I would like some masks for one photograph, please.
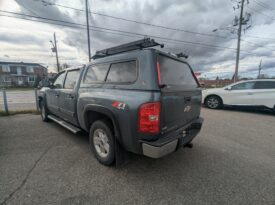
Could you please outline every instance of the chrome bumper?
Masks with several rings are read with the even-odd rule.
[[[180,147],[184,147],[185,146],[195,138],[200,131],[202,126],[203,120],[203,118],[199,118],[185,126],[157,140],[152,142],[142,141],[141,142],[143,155],[153,158],[160,158],[171,153],[175,151]]]
[[[164,145],[160,147],[156,147],[145,143],[142,143],[143,154],[146,156],[153,158],[160,158],[171,153],[175,151],[178,143],[178,139],[175,140]]]

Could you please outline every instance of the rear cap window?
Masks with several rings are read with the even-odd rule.
[[[163,55],[159,54],[158,59],[160,75],[160,82],[158,82],[162,85],[166,85],[170,87],[183,87],[189,89],[196,88],[200,87],[196,80],[194,75],[189,65],[188,64]]]

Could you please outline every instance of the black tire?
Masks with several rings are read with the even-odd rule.
[[[40,102],[40,112],[42,120],[42,121],[47,122],[49,121],[48,114],[49,116],[49,112],[46,106],[44,101],[42,99]]]
[[[114,136],[112,132],[110,124],[105,120],[98,120],[92,124],[90,129],[89,136],[90,146],[95,156],[100,163],[104,165],[109,166],[113,164],[115,160],[115,141]]]
[[[218,109],[222,107],[223,105],[223,103],[220,97],[213,95],[212,96],[208,96],[205,101],[205,104],[208,108],[213,109]]]

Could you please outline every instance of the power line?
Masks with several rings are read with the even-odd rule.
[[[240,40],[248,44],[261,47],[271,48],[275,48],[275,46],[267,46],[255,43],[245,40],[242,39]]]
[[[70,28],[85,29],[84,27],[68,25],[53,22],[49,22],[33,19],[22,18],[22,17],[11,16],[0,14],[0,16],[11,17],[11,18],[15,18],[23,20],[38,22],[49,24],[53,24],[53,25],[69,27]],[[89,28],[89,30],[91,30],[95,32],[108,33],[110,34],[124,36],[133,38],[137,38],[137,35],[131,35],[122,33],[118,33],[107,31],[100,30],[96,29],[93,29]],[[165,42],[169,44],[175,44],[175,40],[178,43],[188,44],[190,43],[182,42],[178,42],[178,40],[166,38],[155,36],[150,36],[156,38],[156,39],[160,39],[164,42]],[[229,48],[227,47],[221,48],[219,47],[210,47],[213,49],[227,49]],[[256,54],[246,51],[242,51],[240,52],[249,54],[253,55],[257,55]],[[204,47],[209,48],[209,46],[207,45],[200,45],[200,47]],[[228,49],[232,49],[231,51],[235,52],[235,50],[234,48],[230,48]],[[139,34],[139,36],[144,36],[143,34]],[[165,39],[167,40],[164,40]],[[172,41],[174,42],[171,42]]]
[[[254,1],[256,4],[266,9],[270,9],[268,7],[262,4],[257,1]]]
[[[270,10],[275,10],[275,8],[274,8],[267,4],[263,2],[256,0],[254,0],[254,2],[263,7]]]
[[[265,16],[271,19],[271,20],[275,20],[275,18],[273,18],[273,17],[266,14],[260,11],[253,9],[249,7],[247,8],[250,9],[252,11]]]
[[[31,13],[37,16],[40,16],[38,14],[27,7],[22,3],[20,5],[25,9]]]
[[[40,20],[33,19],[29,19],[20,17],[4,15],[5,14],[0,14],[0,16],[13,18],[29,21],[44,23],[54,25],[65,27],[67,27],[77,29],[86,29],[86,28],[78,26],[67,25],[53,22],[48,22]],[[116,35],[120,35],[128,37],[135,37],[137,36],[133,36],[120,33],[116,33],[107,31],[105,31],[94,29],[89,28],[89,30],[91,30],[97,32],[108,33]]]
[[[198,32],[187,30],[169,27],[164,26],[160,25],[153,24],[145,22],[138,21],[125,18],[119,17],[114,16],[101,13],[95,12],[90,11],[90,14],[92,14],[115,19],[130,22],[138,24],[141,24],[154,27],[170,30],[181,32],[185,32],[186,33],[199,35],[204,36],[219,38],[228,39],[237,39],[227,36],[215,35],[211,34]],[[50,6],[56,6],[74,10],[78,11],[85,12],[85,10],[68,6],[55,3],[47,2],[49,1],[42,0],[41,2],[45,4],[45,6],[49,5]],[[261,38],[266,39],[275,40],[275,39],[262,37],[258,36],[249,35],[250,38]]]
[[[245,35],[251,38],[262,39],[271,40],[275,41],[275,38],[264,37],[260,37],[252,35],[247,35],[247,34]]]
[[[169,27],[160,25],[153,24],[145,22],[138,21],[125,18],[119,17],[114,16],[96,12],[88,11],[92,14],[101,16],[114,19],[125,21],[138,24],[143,24],[143,25],[155,27],[164,29],[171,30],[175,31],[182,32],[204,36],[217,38],[221,38],[226,39],[231,37],[217,35],[206,33],[197,32],[193,31],[176,28]],[[45,6],[49,5],[50,6],[56,6],[74,10],[84,12],[86,11],[83,9],[76,8],[59,4],[55,3],[48,2],[44,0],[43,0],[40,2],[45,3]]]
[[[184,41],[176,39],[173,39],[151,35],[141,34],[117,30],[109,29],[110,31],[103,30],[92,28],[88,29],[97,32],[108,33],[110,34],[124,36],[133,38],[148,36],[158,39],[162,39],[161,40],[170,44],[174,44],[176,43],[174,42],[191,45],[189,44],[194,44],[198,46],[203,47],[215,49],[228,49],[235,52],[236,50],[235,48],[225,47],[215,46],[207,44],[200,44],[202,43]],[[24,18],[16,16],[12,16],[1,14],[0,15],[1,16],[9,17],[11,18],[15,18],[28,21],[40,22],[42,23],[51,24],[59,26],[63,26],[76,29],[86,29],[83,24],[79,24],[73,23],[75,25],[68,25],[73,22],[60,21],[62,22],[60,24],[59,21],[61,20],[54,20],[56,22],[51,22],[45,21],[47,18],[40,17],[44,19],[42,20]],[[32,16],[30,15],[21,14],[17,14],[14,12],[4,11],[0,10],[0,12],[2,12],[15,13],[16,15],[27,16]],[[240,52],[249,54],[253,55],[257,55],[256,54],[246,51],[242,51]],[[106,29],[108,28],[100,28],[102,29]],[[53,21],[53,19],[48,20]],[[38,17],[34,17],[32,18],[36,18]],[[116,32],[120,32],[118,33],[114,33]],[[126,32],[127,34],[123,33]],[[114,32],[112,32],[112,31],[116,31]]]
[[[133,32],[126,31],[115,29],[106,28],[97,26],[89,26],[89,28],[93,28],[105,30],[109,31],[113,31],[118,32],[140,36],[144,37],[145,36],[151,36],[151,37],[160,39],[173,41],[178,42],[195,45],[207,47],[217,48],[224,49],[236,50],[236,48],[227,47],[219,46],[212,45],[203,43],[188,41],[176,39],[174,39],[163,37],[152,35],[145,34]],[[8,11],[0,10],[0,12],[18,15],[28,17],[34,18],[51,21],[74,25],[79,26],[85,26],[87,25],[72,22],[68,21],[59,20],[48,18],[43,17],[39,17],[31,15],[24,14],[13,12]]]

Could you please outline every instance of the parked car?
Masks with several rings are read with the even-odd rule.
[[[216,109],[221,108],[228,105],[233,106],[245,106],[271,109],[275,111],[275,79],[256,79],[258,80],[239,81],[241,82],[234,83],[223,88],[209,89],[203,91],[203,102],[205,106],[212,109]]]
[[[202,95],[200,87],[189,64],[181,58],[149,47],[160,45],[152,39],[144,39],[142,40],[96,52],[92,62],[82,68],[68,69],[59,73],[50,88],[41,88],[39,98],[42,120],[46,122],[50,119],[58,123],[74,133],[83,130],[89,133],[90,145],[98,161],[105,165],[110,165],[114,162],[123,161],[128,152],[139,154],[154,158],[160,158],[185,146],[191,146],[191,142],[201,129],[203,120],[200,116]]]

